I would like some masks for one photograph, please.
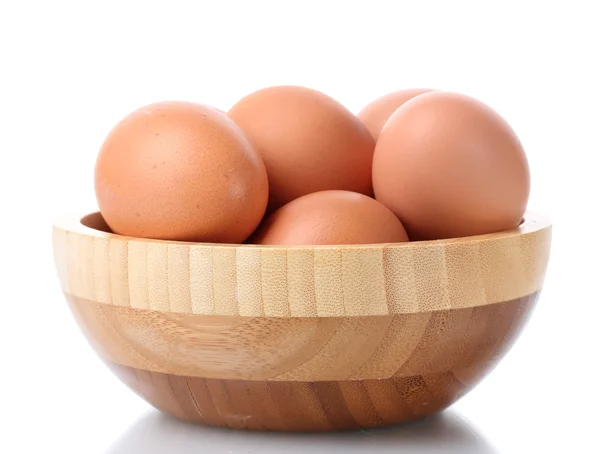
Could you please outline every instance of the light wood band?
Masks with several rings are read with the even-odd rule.
[[[175,313],[256,317],[343,317],[421,313],[454,308],[469,308],[517,299],[531,294],[541,289],[550,251],[551,226],[547,219],[528,213],[522,225],[516,229],[491,235],[439,241],[360,246],[280,247],[242,245],[220,245],[137,239],[116,235],[83,225],[80,216],[67,217],[56,221],[53,231],[55,261],[63,290],[70,295],[106,305]],[[86,224],[100,227],[103,223],[98,213],[87,217]]]

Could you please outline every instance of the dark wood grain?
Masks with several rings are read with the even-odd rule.
[[[470,324],[451,313],[463,310],[449,310],[447,315],[435,314],[416,347],[396,375],[390,378],[378,379],[307,381],[218,379],[162,373],[106,362],[115,374],[134,391],[157,408],[178,418],[204,424],[240,429],[286,431],[328,431],[378,427],[406,422],[428,416],[449,406],[476,385],[500,360],[512,345],[525,323],[537,299],[537,293],[517,300],[470,309]],[[423,370],[422,374],[406,375],[407,370]]]
[[[282,431],[328,431],[378,427],[400,423],[424,417],[442,410],[454,402],[469,390],[475,383],[463,383],[451,372],[419,376],[394,378],[383,380],[364,380],[332,382],[294,382],[225,380],[178,376],[141,370],[109,363],[114,373],[135,392],[160,410],[181,419],[204,424],[239,429]]]

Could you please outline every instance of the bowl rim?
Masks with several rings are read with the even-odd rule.
[[[102,216],[99,210],[87,211],[83,214],[76,211],[57,216],[53,221],[53,227],[69,232],[86,236],[105,240],[116,239],[123,241],[134,241],[150,243],[184,245],[188,246],[214,248],[265,249],[293,250],[338,249],[348,250],[380,248],[413,248],[430,247],[436,245],[472,244],[490,241],[506,239],[536,232],[552,227],[552,222],[547,216],[531,211],[526,211],[520,224],[516,228],[489,234],[435,240],[415,241],[396,243],[350,244],[328,245],[296,245],[292,246],[221,243],[195,242],[134,237],[107,232],[86,226],[83,222],[85,218]]]

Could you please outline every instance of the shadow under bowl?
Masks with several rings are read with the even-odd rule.
[[[515,341],[531,312],[541,289],[549,257],[552,227],[547,219],[528,212],[518,229],[475,237],[397,244],[300,247],[207,244],[133,238],[110,233],[99,212],[86,216],[65,217],[56,221],[53,230],[54,256],[61,285],[78,324],[97,353],[123,382],[158,409],[181,419],[230,428],[287,431],[324,431],[382,427],[428,416],[446,408],[475,386],[499,361]]]

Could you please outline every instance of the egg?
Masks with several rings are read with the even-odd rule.
[[[263,89],[246,96],[233,106],[228,113],[229,117],[243,129],[263,159],[267,170],[270,189],[268,208],[270,212],[299,197],[313,192],[336,189],[353,191],[372,196],[371,169],[375,143],[369,132],[359,119],[342,105],[328,96],[316,90],[297,86],[277,86]]]
[[[402,224],[390,210],[374,199],[359,193],[339,190],[330,190],[308,194],[296,199],[280,208],[268,217],[249,241],[254,244],[273,245],[326,245],[392,243],[409,241]]]
[[[431,89],[416,88],[397,91],[383,96],[373,101],[362,109],[357,116],[365,125],[371,133],[375,140],[377,140],[383,127],[391,115],[402,105],[409,100],[419,95],[432,91]]]
[[[268,198],[268,182],[264,164],[241,129],[224,114],[208,106],[183,102],[163,102],[144,107],[130,114],[114,127],[104,142],[97,158],[95,170],[95,190],[100,210],[107,223],[115,233],[136,237],[189,241],[241,243],[256,229],[264,214]]]
[[[464,95],[446,92],[432,92],[418,96],[407,102],[392,115],[381,132],[374,155],[373,178],[375,197],[395,213],[406,228],[411,240],[440,239],[485,234],[514,228],[519,224],[526,208],[530,187],[529,167],[523,148],[514,131],[502,117],[484,103]]]

